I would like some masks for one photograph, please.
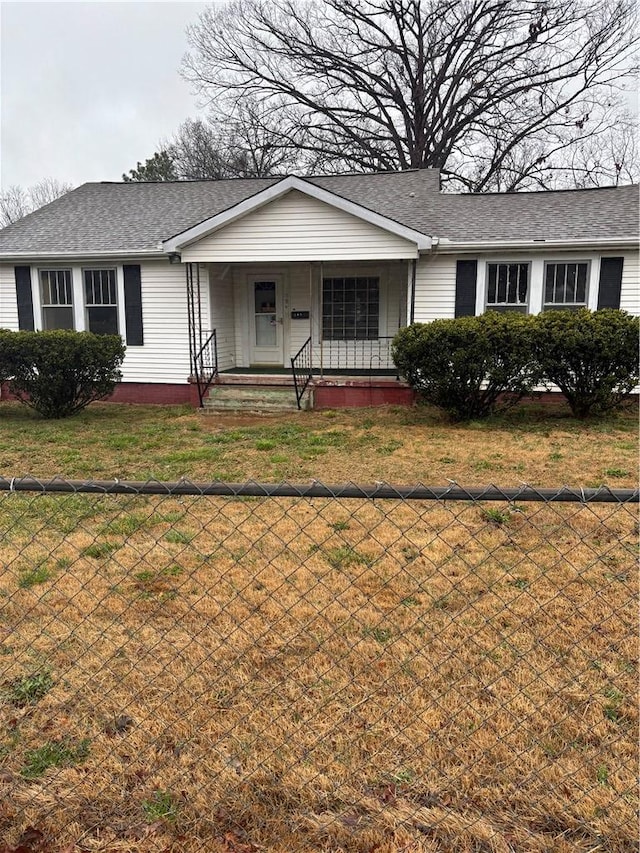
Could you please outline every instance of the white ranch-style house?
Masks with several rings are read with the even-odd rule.
[[[390,343],[397,330],[410,322],[477,314],[489,309],[536,313],[556,309],[618,307],[639,314],[638,187],[483,195],[442,193],[437,169],[392,173],[161,183],[88,183],[0,231],[0,327],[12,329],[71,329],[121,334],[127,343],[122,381],[113,399],[125,401],[208,403],[210,397],[224,406],[228,390],[256,396],[275,388],[294,405],[338,406],[410,401],[412,393],[396,375],[390,355]]]

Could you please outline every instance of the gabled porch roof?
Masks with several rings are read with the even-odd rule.
[[[277,201],[292,192],[296,191],[309,199],[313,199],[332,209],[369,225],[401,240],[406,244],[403,257],[417,257],[420,251],[428,251],[433,243],[431,237],[336,194],[304,179],[294,176],[288,176],[250,197],[163,242],[163,251],[169,254],[179,253],[210,236]],[[302,221],[299,227],[305,227]]]

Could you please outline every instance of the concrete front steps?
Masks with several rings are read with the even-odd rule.
[[[204,402],[203,412],[210,413],[225,411],[245,411],[267,413],[289,412],[298,410],[292,377],[281,375],[244,375],[240,374],[228,375],[221,374],[209,390]],[[302,402],[303,408],[310,408],[311,389],[307,389]]]

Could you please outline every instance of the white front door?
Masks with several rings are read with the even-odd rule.
[[[251,277],[248,283],[249,328],[250,340],[250,365],[264,365],[283,366],[283,304],[282,281],[278,276]]]

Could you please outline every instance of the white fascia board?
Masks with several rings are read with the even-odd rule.
[[[474,241],[452,241],[445,238],[440,238],[437,244],[438,253],[481,252],[490,252],[502,250],[525,251],[544,251],[550,249],[575,250],[588,249],[593,251],[619,249],[639,248],[639,241],[637,237],[622,237],[618,238],[556,240]]]
[[[297,190],[318,200],[416,244],[418,250],[430,250],[432,238],[403,225],[295,176],[288,176],[277,183],[226,210],[163,242],[164,253],[178,252],[184,247],[204,237],[293,190]]]

